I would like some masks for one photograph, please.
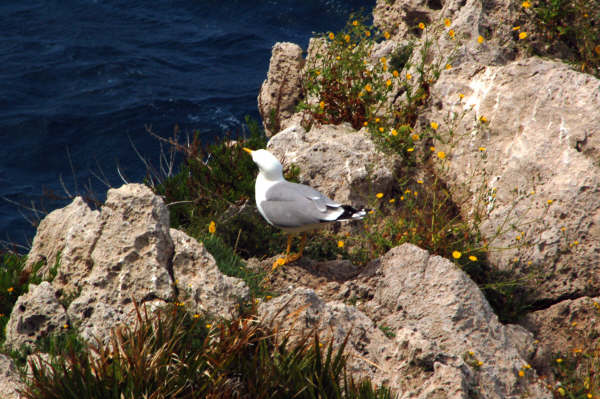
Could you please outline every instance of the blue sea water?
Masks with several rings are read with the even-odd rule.
[[[267,1],[215,0],[0,0],[0,240],[26,246],[32,241],[37,217],[69,202],[67,193],[83,193],[89,188],[101,198],[108,185],[117,187],[123,184],[116,167],[129,182],[141,182],[147,170],[134,151],[133,146],[154,165],[158,165],[159,142],[145,131],[146,124],[162,136],[170,136],[176,124],[185,132],[198,131],[206,138],[241,132],[245,114],[258,119],[256,99],[260,85],[266,76],[272,45],[278,41],[292,41],[305,48],[312,33],[342,28],[352,11],[372,9],[375,0],[273,0]],[[27,207],[41,210],[38,215]]]

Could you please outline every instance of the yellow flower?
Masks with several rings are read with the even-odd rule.
[[[353,26],[358,26],[358,21],[356,20],[355,19],[352,23]]]
[[[557,390],[561,396],[565,396],[566,392],[564,389],[565,388],[559,387]]]
[[[207,330],[208,328],[209,330],[212,326],[212,324],[208,323],[206,325]]]
[[[318,76],[319,76],[321,72],[319,70],[315,70],[314,73]]]
[[[560,363],[559,364],[563,362],[563,359],[561,358],[557,358],[556,361],[556,363]]]
[[[408,148],[407,151],[408,152],[413,152],[414,150],[414,148],[410,147],[412,148]]]
[[[479,35],[477,39],[477,42],[480,44],[484,42],[484,40],[483,36]]]
[[[210,234],[214,234],[216,231],[216,225],[214,221],[211,221],[209,225],[208,230]]]
[[[462,253],[458,251],[453,251],[452,256],[454,257],[452,258],[459,259],[462,255]]]
[[[484,116],[482,116],[479,118],[482,123],[487,123],[488,121],[486,117]]]
[[[415,133],[411,135],[412,140],[415,141],[419,140],[420,138],[421,137],[417,134]]]
[[[527,1],[525,1],[521,4],[523,8],[529,8],[531,7],[531,3],[528,2],[530,1],[525,0]]]
[[[484,147],[479,147],[479,151],[484,152],[486,151],[486,148]]]
[[[443,159],[441,160],[445,159],[446,155],[444,151],[439,151],[437,154],[438,158]]]
[[[520,26],[516,26],[511,29],[514,31],[520,30]]]
[[[419,29],[423,30],[424,28],[425,30],[425,24],[422,22],[421,21],[418,25]]]
[[[196,314],[193,315],[193,318],[196,319],[200,318],[200,315],[196,313]]]
[[[395,203],[395,199],[393,198],[389,200],[389,203]]]
[[[336,60],[339,60],[337,61],[341,60],[341,57],[340,56],[336,56]]]
[[[404,196],[401,196],[400,199],[401,200],[403,201],[404,200]]]
[[[597,45],[594,49],[595,52],[599,55],[600,55],[600,45]]]
[[[445,26],[448,27],[452,24],[451,23],[450,19],[446,18],[445,17],[444,22]]]
[[[580,242],[576,240],[572,243],[575,245],[578,245],[579,243]]]
[[[375,122],[378,123],[380,122],[380,118],[375,118]]]
[[[372,88],[370,84],[366,84],[368,85],[365,85],[365,89],[367,92],[371,92],[372,90]]]
[[[479,367],[483,365],[484,364],[483,361],[479,360],[477,363],[477,367],[478,365]]]
[[[368,122],[366,120],[363,124],[365,127],[368,126]]]
[[[572,327],[576,327],[577,323],[577,321],[576,323],[575,321],[571,323]]]
[[[325,105],[324,101],[320,101],[319,105],[321,109],[324,109]]]
[[[517,241],[521,240],[521,236],[519,235],[518,235],[515,237]]]
[[[335,33],[329,32],[328,36],[330,40],[334,40],[335,36],[334,34]]]
[[[554,202],[552,201],[554,200],[550,199],[548,201],[547,199],[547,204],[550,205]]]
[[[437,130],[439,126],[438,123],[434,122],[431,122],[430,125],[433,130]]]
[[[455,37],[455,31],[452,29],[448,31],[448,35],[452,38],[454,39]]]
[[[418,192],[416,191],[413,192],[414,196],[418,196]]]
[[[531,369],[532,366],[529,364],[525,364],[524,367],[526,369]]]
[[[519,33],[519,39],[522,39],[520,40],[524,39],[528,36],[527,32],[523,32]]]
[[[464,94],[460,93],[458,95],[460,100],[461,98],[461,101],[464,97]]]
[[[366,37],[370,37],[371,34],[370,31],[366,30],[368,31],[365,31],[365,35]]]
[[[417,180],[417,183],[420,184],[424,184],[423,180]]]
[[[589,399],[593,398],[593,395],[590,393],[589,393],[585,396]]]
[[[384,132],[384,128],[383,127],[379,127],[378,131],[379,130],[382,134]]]
[[[70,328],[69,327],[69,325],[65,323],[64,325],[63,323],[63,328],[66,329]]]
[[[264,299],[268,300],[272,299],[272,296],[270,295],[268,295],[264,297],[266,298]]]
[[[469,258],[469,260],[473,261],[477,261],[477,257],[473,255],[470,255]]]
[[[392,129],[391,132],[391,133],[393,136],[397,136],[398,133],[396,129]]]
[[[406,74],[406,79],[409,80],[413,79],[412,78],[412,75],[409,73]]]
[[[523,370],[519,370],[518,373],[519,377],[524,377],[525,374]]]
[[[395,69],[392,73],[394,77],[398,77],[399,75],[398,71],[396,70]]]
[[[430,149],[431,152],[435,152],[436,150],[434,146],[431,146]]]
[[[350,42],[350,36],[346,34],[344,37],[344,39],[346,42]]]
[[[384,194],[380,192],[381,193],[377,193],[376,196],[379,200],[381,198],[385,195]]]
[[[390,87],[389,86],[393,83],[392,82],[389,78],[386,82],[386,86]]]
[[[452,68],[451,64],[446,64],[445,69],[448,70]]]
[[[388,40],[390,37],[391,36],[389,32],[385,31],[384,34],[383,33],[385,39]]]
[[[381,56],[380,61],[384,66],[387,62],[387,59],[385,57],[382,57]]]

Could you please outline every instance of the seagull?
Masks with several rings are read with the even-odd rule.
[[[348,205],[339,204],[313,188],[306,185],[289,182],[283,177],[283,166],[272,153],[264,149],[254,150],[242,148],[251,155],[259,170],[255,185],[255,198],[258,211],[268,223],[282,230],[288,234],[285,258],[280,258],[273,264],[273,269],[298,260],[302,255],[307,239],[306,232],[317,229],[327,224],[338,221],[347,221],[364,219],[366,213],[365,209],[358,210]],[[297,254],[290,255],[292,240],[294,233],[302,233],[300,248]]]

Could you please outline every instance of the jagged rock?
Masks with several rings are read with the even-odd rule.
[[[278,42],[273,47],[267,78],[262,85],[258,97],[258,106],[267,136],[271,136],[287,126],[288,119],[294,114],[296,106],[302,94],[301,79],[304,62],[302,55],[302,50],[297,44],[286,42]]]
[[[171,228],[170,232],[175,246],[175,252],[172,263],[173,273],[180,291],[180,295],[187,300],[192,309],[202,312],[206,312],[221,317],[230,318],[237,313],[237,305],[240,299],[249,298],[249,289],[241,279],[224,275],[220,272],[212,255],[205,249],[204,245],[180,231]]]
[[[42,337],[50,333],[61,330],[68,322],[68,318],[65,310],[58,300],[56,290],[47,282],[43,282],[38,285],[30,284],[29,288],[29,292],[19,297],[16,302],[11,313],[9,320],[6,326],[6,336],[5,347],[15,350],[26,344],[30,346],[36,342]]]
[[[475,283],[452,262],[409,244],[404,244],[371,263],[362,273],[339,285],[337,299],[324,300],[311,289],[299,287],[259,306],[259,313],[266,320],[286,331],[291,329],[296,335],[315,327],[326,336],[332,337],[339,344],[349,332],[350,368],[359,375],[371,377],[378,384],[384,383],[397,391],[400,398],[470,398],[475,393],[483,398],[518,398],[526,394],[538,398],[551,398],[551,394],[538,382],[534,371],[528,369],[526,377],[518,378],[518,371],[528,363],[533,349],[533,335],[520,326],[502,325]],[[335,290],[323,290],[331,294]],[[328,285],[336,284],[329,280]]]
[[[490,0],[484,4],[478,0],[454,0],[440,1],[422,0],[394,1],[378,0],[373,11],[374,24],[392,35],[392,41],[400,42],[412,36],[417,36],[417,47],[421,45],[424,37],[436,44],[432,50],[445,61],[441,65],[450,61],[454,67],[466,62],[473,61],[486,65],[501,64],[514,60],[519,53],[518,32],[511,30],[516,25],[523,25],[520,21],[519,7],[511,0]],[[423,31],[417,27],[421,21],[426,25],[427,35],[423,35]],[[447,34],[450,29],[455,30],[455,40]],[[447,28],[442,21],[447,18],[452,24]],[[481,35],[485,42],[480,43],[476,40]]]
[[[398,163],[398,158],[386,155],[378,150],[366,131],[356,131],[347,124],[335,125],[314,126],[309,132],[298,126],[289,127],[270,139],[267,148],[275,154],[287,168],[293,164],[300,167],[300,180],[340,203],[365,204],[379,192],[388,193],[395,179],[395,173]]]
[[[534,333],[538,341],[535,354],[532,363],[538,370],[543,370],[550,376],[550,367],[557,357],[572,356],[582,352],[590,352],[596,350],[598,335],[600,328],[600,297],[593,298],[589,297],[583,297],[572,300],[567,299],[545,309],[527,314],[521,324]]]
[[[476,214],[477,207],[483,211],[481,228],[491,247],[509,248],[505,251],[491,251],[488,258],[494,265],[507,270],[515,269],[522,276],[533,273],[539,293],[537,299],[551,302],[564,297],[573,297],[600,292],[599,238],[600,230],[600,81],[592,76],[574,71],[562,63],[533,58],[499,67],[483,67],[471,64],[443,72],[431,92],[433,106],[428,120],[440,121],[440,134],[449,128],[449,115],[455,113],[462,116],[451,123],[454,134],[448,144],[437,143],[436,147],[447,151],[449,161],[445,179],[467,218]],[[497,233],[497,228],[513,224],[517,227]],[[482,193],[488,197],[483,209],[480,200]],[[483,123],[479,120],[483,115],[489,122]],[[459,101],[458,93],[464,94],[464,99]],[[479,147],[487,149],[483,155]],[[482,176],[486,185],[481,187]]]
[[[49,270],[57,263],[64,264],[78,263],[82,258],[84,262],[90,257],[86,252],[90,246],[86,241],[89,239],[93,240],[98,235],[98,226],[97,219],[100,212],[91,210],[81,197],[77,197],[67,206],[49,213],[40,223],[25,265],[26,270],[32,270],[34,263],[45,262],[37,274],[47,278]],[[85,238],[83,245],[77,247],[71,237]],[[64,257],[70,258],[65,262]],[[80,269],[77,265],[74,269]]]
[[[174,297],[171,278],[169,274],[169,263],[173,255],[173,244],[169,234],[169,215],[166,206],[161,198],[157,196],[146,186],[139,184],[131,184],[107,191],[107,199],[100,212],[101,232],[94,245],[90,255],[92,268],[79,284],[80,290],[79,296],[73,300],[68,309],[69,317],[79,325],[81,335],[86,339],[92,340],[94,335],[107,340],[111,328],[122,322],[133,322],[136,316],[131,305],[132,300],[139,302],[155,301],[154,306]]]
[[[10,358],[3,354],[0,354],[0,391],[3,399],[20,399],[22,395],[19,395],[18,390],[24,388],[20,382],[19,373],[14,363]]]
[[[43,230],[34,238],[35,245],[29,257],[51,259],[61,252],[57,276],[51,283],[45,282],[18,301],[48,302],[54,307],[52,311],[27,306],[23,309],[33,309],[32,316],[20,316],[19,305],[14,308],[6,335],[18,346],[23,341],[31,342],[66,323],[67,319],[76,326],[84,339],[94,342],[96,337],[105,342],[109,337],[111,329],[123,323],[133,326],[138,318],[133,300],[150,311],[176,298],[172,273],[191,291],[190,301],[195,308],[223,316],[234,314],[236,298],[248,296],[248,290],[241,280],[221,275],[211,255],[202,246],[180,231],[169,230],[169,213],[162,199],[142,184],[130,184],[108,191],[107,200],[100,210],[92,211],[79,197],[65,208],[52,212],[41,224]],[[68,306],[66,313],[57,300],[59,296]],[[61,245],[50,245],[43,240],[51,239]],[[175,249],[171,234],[177,242]]]

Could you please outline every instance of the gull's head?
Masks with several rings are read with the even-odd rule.
[[[283,169],[282,165],[274,155],[268,151],[263,149],[257,150],[251,150],[247,148],[242,148],[252,156],[252,159],[259,168],[261,174],[263,174],[267,179],[272,180],[278,180],[283,179],[282,173]]]

